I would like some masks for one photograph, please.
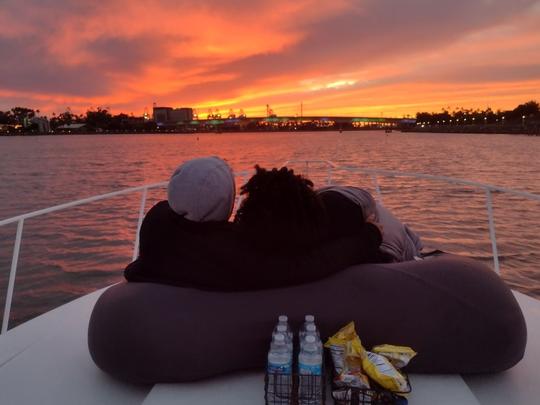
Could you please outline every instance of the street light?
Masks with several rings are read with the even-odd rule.
[[[522,118],[522,125],[524,128],[525,124],[525,115],[523,115]]]

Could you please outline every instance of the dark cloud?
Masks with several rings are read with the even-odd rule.
[[[106,69],[116,73],[136,74],[140,72],[149,62],[158,60],[165,55],[165,44],[169,39],[166,37],[148,38],[143,36],[131,37],[133,38],[117,37],[100,37],[87,43],[83,48],[92,55],[95,60],[96,68]],[[180,39],[175,40],[180,41]]]
[[[2,62],[0,66],[0,88],[4,89],[38,93],[69,94],[76,96],[93,96],[101,94],[106,94],[109,89],[110,84],[105,74],[94,66],[85,64],[76,66],[66,65],[64,60],[58,59],[48,53],[45,47],[32,37],[16,38],[7,39],[0,37],[0,58]]]
[[[270,78],[305,75],[306,79],[313,75],[325,75],[359,69],[383,62],[405,64],[408,58],[429,51],[437,51],[474,32],[496,26],[525,12],[537,2],[532,0],[509,1],[505,0],[479,1],[456,0],[448,1],[414,0],[404,1],[382,0],[359,1],[360,6],[345,13],[303,26],[301,20],[297,22],[307,34],[305,38],[294,46],[281,52],[255,55],[221,65],[209,71],[207,83],[188,86],[176,94],[176,98],[188,97],[195,102],[206,99],[214,93],[231,97],[242,94],[243,89],[254,86]],[[213,75],[234,74],[234,80],[212,80]],[[398,83],[405,76],[384,79],[385,84]],[[503,79],[505,73],[511,73],[511,69],[501,69],[497,77]],[[487,77],[478,76],[479,81],[484,81]],[[382,83],[368,83],[369,87]]]
[[[534,63],[533,64],[511,65],[501,65],[485,64],[473,66],[466,66],[456,67],[451,70],[427,72],[417,76],[415,80],[429,82],[427,81],[450,83],[483,83],[496,82],[521,81],[540,80],[540,64]]]
[[[4,61],[0,66],[0,88],[13,90],[32,91],[39,93],[64,94],[78,96],[94,96],[105,95],[116,88],[117,84],[116,79],[123,74],[129,76],[138,74],[150,61],[154,61],[163,55],[163,48],[164,40],[155,42],[150,38],[141,37],[127,38],[116,37],[111,38],[101,37],[81,45],[80,51],[84,52],[89,56],[81,63],[73,63],[68,53],[59,55],[51,53],[45,45],[33,36],[26,36],[19,38],[0,38],[0,57]]]
[[[437,50],[472,32],[490,27],[510,19],[523,12],[537,1],[530,0],[509,1],[505,0],[481,1],[456,0],[448,1],[415,0],[405,1],[382,0],[370,0],[362,3],[363,7],[304,27],[308,34],[305,39],[292,48],[280,53],[255,55],[218,68],[213,73],[236,72],[241,82],[258,81],[275,75],[317,71],[322,75],[349,69],[358,69],[380,61],[389,60],[400,63],[406,63],[406,57],[428,50]],[[236,84],[231,82],[231,89]]]

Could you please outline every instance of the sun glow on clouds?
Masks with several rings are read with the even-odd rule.
[[[279,114],[297,114],[301,101],[306,113],[345,115],[412,114],[419,110],[437,110],[448,105],[474,107],[508,108],[540,94],[540,2],[536,0],[491,0],[488,4],[459,0],[445,0],[429,3],[419,0],[396,3],[392,0],[270,0],[192,1],[156,0],[148,2],[117,0],[102,2],[66,0],[27,1],[6,0],[0,9],[0,111],[20,104],[50,113],[63,111],[68,105],[76,112],[83,112],[90,106],[110,106],[113,110],[140,113],[154,102],[164,105],[209,108],[242,108],[249,114],[263,114],[267,103]]]
[[[307,80],[301,80],[300,84],[307,87],[310,91],[318,91],[326,89],[338,89],[350,86],[354,86],[357,82],[357,80],[349,79],[341,79],[332,81],[328,81],[313,79],[309,79]]]

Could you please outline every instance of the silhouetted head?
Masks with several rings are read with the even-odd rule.
[[[313,183],[309,180],[300,175],[295,175],[293,170],[286,168],[267,170],[255,165],[256,172],[241,189],[241,195],[245,196],[235,218],[235,222],[252,234],[261,242],[272,249],[277,248],[306,247],[318,242],[322,238],[325,215],[324,207],[313,189]]]
[[[232,213],[235,199],[235,179],[231,169],[225,161],[217,157],[205,157],[187,161],[178,167],[171,177],[168,187],[168,204],[178,214],[189,220],[197,222],[220,221],[227,221]]]

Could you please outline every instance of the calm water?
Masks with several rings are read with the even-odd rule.
[[[235,170],[251,169],[254,163],[272,167],[290,159],[329,159],[340,165],[387,169],[449,176],[509,187],[540,194],[540,137],[499,135],[431,134],[365,132],[325,133],[252,133],[238,134],[0,137],[0,219],[73,200],[138,185],[164,181],[179,163],[194,156],[218,155],[228,160]],[[76,297],[122,279],[122,269],[131,260],[140,194],[132,194],[32,219],[25,222],[10,326],[14,325]],[[422,236],[426,245],[479,259],[492,265],[484,191],[436,182],[398,178],[380,178],[383,202]],[[496,228],[503,277],[512,287],[540,298],[540,203],[513,197],[506,194],[494,194]],[[16,225],[0,227],[0,304],[3,309]],[[354,184],[373,190],[371,177],[337,172],[334,182]],[[166,195],[163,189],[150,192],[146,209]],[[310,168],[308,175],[322,185],[326,179],[326,173]],[[305,172],[305,167],[299,165],[298,169]]]

